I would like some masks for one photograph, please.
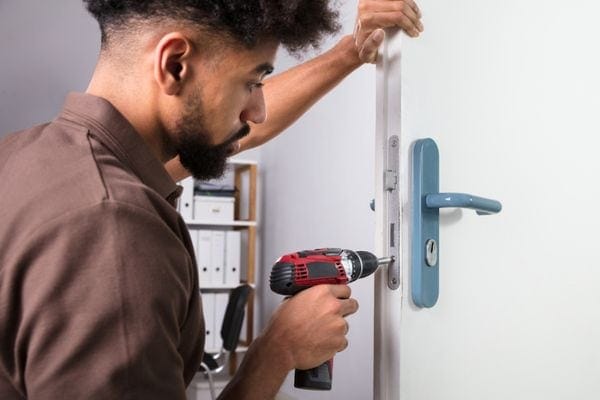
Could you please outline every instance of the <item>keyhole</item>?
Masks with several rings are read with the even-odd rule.
[[[437,243],[435,240],[431,239],[426,242],[426,254],[425,256],[427,265],[431,267],[435,266],[437,264],[438,254],[437,247]]]

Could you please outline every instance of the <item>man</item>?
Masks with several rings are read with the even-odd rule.
[[[383,37],[379,27],[399,26],[416,36],[421,28],[418,10],[412,1],[377,1],[361,3],[355,38],[345,38],[330,52],[271,81],[272,91],[263,94],[263,78],[270,72],[278,45],[296,51],[317,43],[322,36],[336,30],[335,11],[323,0],[274,1],[86,0],[87,8],[100,23],[103,49],[86,94],[70,94],[60,115],[53,122],[8,136],[0,144],[0,340],[0,399],[181,399],[200,362],[203,346],[203,325],[193,250],[185,225],[173,206],[181,190],[172,179],[185,174],[180,165],[200,180],[221,174],[228,154],[263,143],[289,125],[318,98],[364,61],[371,61]],[[238,372],[220,397],[224,399],[264,399],[274,397],[288,372],[295,368],[307,369],[318,365],[346,347],[347,317],[359,307],[347,286],[321,286],[304,291],[281,305],[261,335],[253,342]],[[265,96],[272,114],[266,123]]]

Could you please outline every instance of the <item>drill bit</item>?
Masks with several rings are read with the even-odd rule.
[[[392,256],[390,257],[379,258],[377,261],[378,266],[387,265],[388,265],[394,262],[395,260],[396,259]]]

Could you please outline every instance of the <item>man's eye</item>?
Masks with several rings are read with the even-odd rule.
[[[264,83],[262,82],[250,82],[249,84],[248,82],[248,87],[249,91],[253,91],[253,90],[262,88],[264,85]]]

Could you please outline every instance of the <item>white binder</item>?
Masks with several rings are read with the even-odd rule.
[[[178,206],[179,211],[183,219],[187,221],[194,219],[193,212],[194,188],[194,181],[193,177],[189,177],[179,182],[183,189],[182,193],[179,199]]]
[[[241,241],[241,233],[238,231],[226,231],[225,260],[225,272],[224,281],[225,285],[234,287],[240,284],[240,263]]]
[[[212,231],[211,261],[212,271],[211,281],[213,286],[218,287],[224,285],[224,276],[225,242],[225,231]]]
[[[220,348],[220,346],[217,347],[215,341],[215,337],[219,336],[220,329],[216,330],[215,327],[216,326],[215,319],[215,293],[201,293],[203,313],[204,313],[205,327],[205,351],[213,353],[218,351]]]
[[[197,230],[197,246],[196,257],[198,269],[200,289],[201,288],[209,287],[213,285],[212,274],[212,263],[211,259],[212,247],[212,231],[208,230]]]

